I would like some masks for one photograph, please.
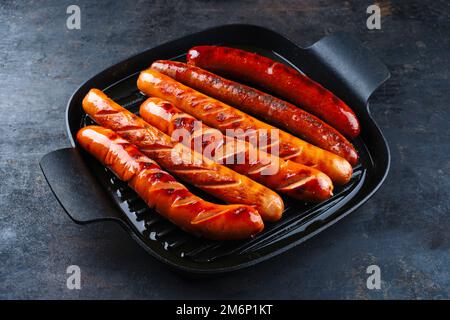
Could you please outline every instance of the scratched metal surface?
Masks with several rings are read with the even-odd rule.
[[[138,298],[310,298],[365,299],[400,298],[450,298],[450,196],[450,128],[449,88],[450,62],[450,9],[448,1],[380,1],[382,10],[382,30],[367,30],[366,25],[366,1],[283,1],[126,1],[97,3],[77,1],[82,13],[81,30],[72,32],[66,28],[66,9],[71,1],[3,1],[0,5],[0,104],[1,112],[0,147],[0,299],[20,298]],[[351,32],[387,64],[393,76],[371,99],[372,113],[388,139],[392,154],[391,171],[384,185],[372,199],[350,216],[317,237],[279,257],[247,270],[226,276],[201,280],[188,279],[175,274],[146,254],[115,224],[78,226],[68,219],[51,193],[38,166],[39,159],[49,151],[69,146],[65,133],[64,111],[67,100],[78,85],[106,67],[142,50],[189,33],[224,23],[250,23],[269,27],[286,35],[301,45],[311,44],[325,35],[339,31]],[[82,273],[82,290],[66,289],[66,267],[72,264],[80,265]],[[381,290],[367,290],[365,268],[372,264],[380,266],[382,274]]]

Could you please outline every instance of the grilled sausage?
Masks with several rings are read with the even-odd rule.
[[[274,221],[280,219],[284,206],[283,201],[276,193],[246,177],[237,173],[226,167],[215,163],[181,144],[172,143],[171,138],[107,97],[102,91],[92,88],[83,100],[83,108],[86,113],[99,124],[113,130],[122,137],[134,144],[146,155],[155,161],[165,169],[179,178],[229,203],[252,205],[256,208],[264,220]]]
[[[151,68],[171,77],[176,80],[207,95],[222,101],[246,112],[261,117],[268,122],[272,122],[278,126],[284,128],[305,140],[321,148],[336,154],[344,158],[353,165],[356,165],[358,161],[358,155],[355,149],[349,141],[336,130],[318,118],[307,112],[287,102],[268,94],[237,82],[225,79],[212,73],[197,67],[180,62],[165,60],[160,60],[153,63]]]
[[[262,149],[270,154],[273,147],[279,146],[279,157],[313,167],[323,172],[338,184],[346,184],[352,176],[352,167],[346,160],[332,153],[312,145],[283,131],[276,128],[254,118],[232,107],[192,89],[150,68],[141,72],[138,81],[138,88],[147,95],[159,97],[172,103],[185,112],[190,114],[209,125],[225,133],[227,129],[240,129],[245,132],[252,131],[257,132],[257,138],[263,137],[266,130],[267,134],[264,139],[258,139],[254,145],[262,147],[262,143],[268,140],[267,147]],[[278,133],[279,139],[270,141],[273,132]]]
[[[253,207],[242,205],[219,205],[208,202],[194,195],[183,185],[175,180],[171,175],[164,171],[153,161],[140,152],[136,147],[110,130],[99,126],[90,126],[80,129],[77,135],[77,142],[104,165],[110,168],[112,172],[125,182],[141,196],[150,208],[154,208],[158,213],[186,231],[209,239],[230,240],[245,239],[261,231],[264,225],[260,216]]]
[[[188,139],[184,141],[185,136],[180,135],[177,142],[181,142],[193,149],[199,146],[203,155],[220,163],[224,163],[235,171],[245,175],[276,191],[304,201],[321,201],[329,198],[332,194],[333,185],[329,177],[320,171],[288,160],[281,159],[258,150],[248,143],[229,136],[224,136],[219,130],[210,128],[202,124],[196,119],[190,115],[182,112],[170,103],[162,99],[153,97],[146,100],[140,107],[140,115],[147,122],[174,138],[177,130],[186,130]]]
[[[359,122],[355,114],[348,105],[322,86],[296,70],[283,64],[257,54],[233,48],[214,46],[198,46],[189,50],[187,57],[188,63],[217,73],[234,77],[248,81],[267,89],[301,107],[319,117],[348,137],[353,138],[359,135],[360,129]]]

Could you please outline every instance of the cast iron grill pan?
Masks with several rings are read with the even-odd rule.
[[[337,221],[361,205],[378,189],[387,174],[390,159],[388,146],[376,124],[372,119],[368,110],[367,101],[372,92],[390,76],[387,68],[355,40],[347,35],[339,34],[326,37],[309,48],[301,48],[277,33],[260,27],[245,25],[230,25],[211,29],[176,40],[141,53],[102,72],[82,85],[74,94],[69,102],[66,115],[69,139],[74,147],[55,151],[43,157],[41,167],[54,194],[67,213],[75,222],[83,224],[111,220],[121,224],[144,249],[159,260],[179,270],[200,274],[220,273],[240,269],[270,258],[304,241]],[[253,238],[243,241],[221,242],[197,238],[183,231],[150,209],[132,189],[75,144],[74,137],[80,128],[95,123],[82,111],[81,102],[85,94],[93,87],[99,88],[121,105],[137,114],[140,104],[147,98],[135,87],[139,72],[158,59],[173,59],[183,61],[189,47],[201,44],[211,44],[233,46],[256,52],[289,64],[322,83],[349,104],[358,115],[362,129],[361,136],[352,141],[360,154],[361,162],[355,169],[350,183],[342,187],[335,187],[333,198],[318,204],[308,204],[283,196],[286,208],[281,220],[275,223],[265,223],[265,230]],[[218,203],[217,199],[187,184],[190,190],[207,200]]]

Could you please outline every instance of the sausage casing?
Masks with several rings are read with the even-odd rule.
[[[231,105],[245,112],[261,117],[266,121],[271,122],[282,128],[284,128],[303,139],[321,148],[336,154],[344,158],[353,165],[356,165],[358,161],[358,155],[352,144],[342,135],[338,131],[315,116],[299,108],[292,104],[277,98],[271,95],[237,82],[225,79],[219,76],[195,66],[176,61],[160,60],[153,63],[151,68],[171,77],[176,80],[207,95]]]
[[[339,156],[310,144],[281,130],[256,119],[226,104],[205,95],[180,83],[175,80],[152,69],[148,69],[141,72],[138,81],[138,87],[141,91],[150,96],[155,96],[173,103],[178,108],[200,120],[208,125],[225,133],[227,129],[240,129],[246,131],[263,132],[256,137],[263,137],[267,131],[266,142],[270,137],[273,130],[280,138],[276,141],[279,146],[279,157],[313,167],[325,173],[337,184],[345,184],[350,180],[352,173],[352,168],[349,162]],[[274,142],[269,141],[263,150],[270,154]],[[261,144],[258,138],[255,145],[261,149]]]
[[[178,137],[179,141],[193,149],[199,146],[203,155],[228,166],[232,169],[251,178],[256,181],[276,191],[304,201],[323,201],[332,195],[333,186],[330,178],[320,171],[288,160],[284,160],[277,157],[258,150],[249,143],[222,134],[219,130],[210,128],[202,124],[196,119],[178,109],[169,102],[155,97],[147,99],[140,107],[140,115],[144,120],[172,137]],[[185,142],[185,136],[174,135],[175,131],[185,129],[189,133]]]
[[[245,176],[239,174],[226,167],[216,163],[191,150],[187,147],[179,143],[172,143],[171,138],[110,99],[102,91],[92,88],[83,100],[83,108],[87,114],[99,124],[113,130],[122,137],[134,144],[146,155],[155,161],[165,169],[182,180],[192,184],[202,190],[228,203],[252,205],[256,208],[263,219],[273,221],[277,220],[281,217],[284,206],[283,202],[278,194]]]
[[[189,50],[187,57],[188,63],[217,73],[234,77],[248,81],[265,88],[316,115],[348,137],[353,138],[359,134],[360,130],[359,122],[353,110],[339,98],[318,83],[293,68],[260,55],[239,49],[219,46],[198,46]]]
[[[110,168],[112,172],[124,181],[140,195],[149,206],[176,225],[188,232],[211,239],[224,240],[234,240],[247,238],[257,233],[263,229],[263,221],[254,207],[242,205],[220,205],[208,202],[194,195],[183,185],[175,180],[171,175],[164,171],[153,161],[140,152],[136,147],[110,130],[99,126],[90,126],[80,129],[77,135],[77,142],[104,165]]]

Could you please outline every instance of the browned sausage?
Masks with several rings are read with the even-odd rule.
[[[154,208],[158,213],[186,231],[198,235],[211,239],[224,240],[246,239],[264,229],[262,220],[254,207],[242,205],[219,205],[208,202],[194,195],[183,185],[175,180],[171,175],[164,171],[153,161],[140,152],[136,147],[110,130],[99,126],[88,126],[78,131],[77,142],[104,165],[108,167],[122,180],[128,183],[144,200],[150,208]]]
[[[310,112],[318,116],[348,137],[353,138],[359,135],[360,130],[359,121],[351,108],[335,95],[316,82],[292,68],[268,58],[257,54],[238,49],[218,46],[198,46],[189,50],[187,57],[188,63],[217,73],[231,76],[248,81],[265,88],[283,97]]]
[[[194,150],[197,144],[200,148],[203,155],[223,164],[240,173],[246,175],[276,191],[304,201],[321,201],[329,198],[332,194],[333,185],[329,177],[320,171],[288,160],[284,160],[277,157],[258,150],[248,143],[222,134],[219,130],[210,128],[202,124],[189,114],[184,113],[168,102],[159,98],[154,97],[146,100],[140,107],[140,114],[144,120],[174,138],[177,131],[186,130],[188,136],[178,135],[180,141]],[[188,141],[183,141],[186,136]]]
[[[358,161],[358,155],[352,144],[342,135],[335,129],[318,118],[294,105],[263,92],[237,82],[225,79],[212,73],[192,65],[188,65],[181,62],[165,60],[160,60],[153,63],[151,68],[171,77],[176,80],[207,95],[234,106],[243,111],[261,117],[270,123],[271,122],[282,128],[284,128],[305,140],[321,148],[336,154],[344,158],[353,165],[356,165]]]
[[[224,166],[217,164],[179,143],[173,143],[169,137],[160,131],[107,97],[102,91],[92,88],[83,101],[83,108],[87,114],[99,124],[113,130],[122,137],[134,144],[145,154],[171,173],[183,180],[229,203],[252,205],[257,209],[263,219],[273,221],[280,218],[284,207],[282,199],[273,191],[244,176],[239,174]]]
[[[260,133],[262,137],[266,130],[269,140],[273,133],[278,133],[279,139],[275,141],[267,143],[267,147],[264,151],[270,153],[275,143],[279,142],[279,154],[280,158],[288,159],[309,166],[313,167],[327,174],[332,180],[338,184],[344,184],[348,182],[352,174],[352,167],[346,160],[330,152],[323,150],[285,132],[256,119],[226,104],[205,95],[180,83],[175,80],[152,69],[148,69],[141,72],[138,81],[138,87],[141,91],[150,96],[155,96],[167,100],[185,112],[190,114],[209,125],[225,133],[227,129],[240,129],[245,132],[251,130]],[[256,145],[261,147],[260,138]]]

